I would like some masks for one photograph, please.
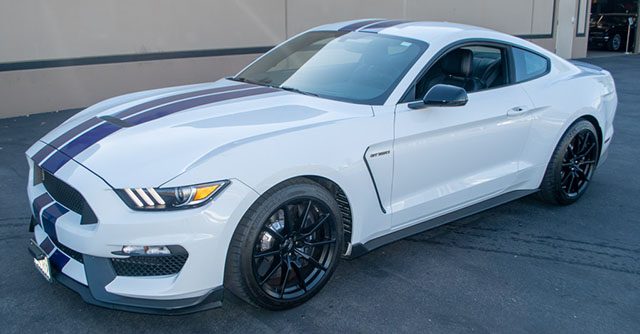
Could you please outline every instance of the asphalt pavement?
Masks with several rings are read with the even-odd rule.
[[[182,333],[199,331],[233,333],[343,332],[526,333],[640,333],[640,166],[640,56],[617,56],[585,60],[610,70],[616,80],[620,103],[615,122],[615,133],[608,161],[597,172],[589,190],[577,204],[566,207],[550,206],[528,197],[389,245],[356,260],[341,261],[334,277],[318,295],[303,306],[285,312],[271,312],[249,306],[227,294],[222,308],[185,316],[153,316],[109,310],[85,304],[78,295],[58,284],[48,284],[36,270],[26,248],[31,234],[27,232],[30,212],[25,190],[28,171],[24,151],[36,140],[76,111],[69,111],[0,120],[0,333],[55,332]]]

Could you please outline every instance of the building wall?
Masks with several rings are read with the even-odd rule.
[[[66,0],[0,0],[0,101],[0,118],[87,106],[105,98],[129,92],[160,87],[210,81],[235,73],[266,49],[308,28],[325,23],[351,19],[376,17],[396,19],[452,21],[483,26],[521,36],[553,51],[556,45],[553,36],[556,1],[588,1],[584,0],[384,0],[184,0],[88,1]],[[575,37],[573,57],[585,56],[586,51],[585,37]]]

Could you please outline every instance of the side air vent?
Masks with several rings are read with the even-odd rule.
[[[341,213],[343,224],[344,231],[344,235],[345,249],[350,242],[351,244],[352,226],[352,215],[349,203],[347,197],[341,189],[338,189],[336,193],[335,198],[338,204]]]

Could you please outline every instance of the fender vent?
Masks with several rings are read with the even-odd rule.
[[[340,210],[343,223],[344,233],[344,245],[346,251],[347,245],[351,242],[352,228],[352,215],[350,207],[348,200],[346,196],[342,190],[338,188],[335,195],[335,199],[338,204]]]

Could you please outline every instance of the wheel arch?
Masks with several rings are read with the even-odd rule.
[[[340,210],[344,233],[343,237],[344,243],[343,250],[348,253],[348,248],[351,243],[351,239],[353,228],[352,206],[349,197],[342,187],[335,181],[325,176],[309,174],[290,177],[279,181],[267,189],[264,193],[268,192],[286,183],[300,179],[310,180],[320,185],[332,194],[337,203]]]
[[[352,207],[348,197],[342,187],[332,180],[325,177],[313,175],[306,175],[301,177],[310,179],[316,182],[328,190],[334,197],[339,206],[343,225],[343,238],[344,242],[343,251],[347,253],[350,251],[349,248],[351,244],[351,239],[353,228],[353,224]]]
[[[598,157],[600,154],[602,149],[603,139],[603,132],[601,127],[597,119],[592,115],[587,114],[580,117],[575,120],[567,129],[567,130],[576,123],[582,120],[585,120],[589,122],[593,125],[596,130],[597,137],[598,141]]]

